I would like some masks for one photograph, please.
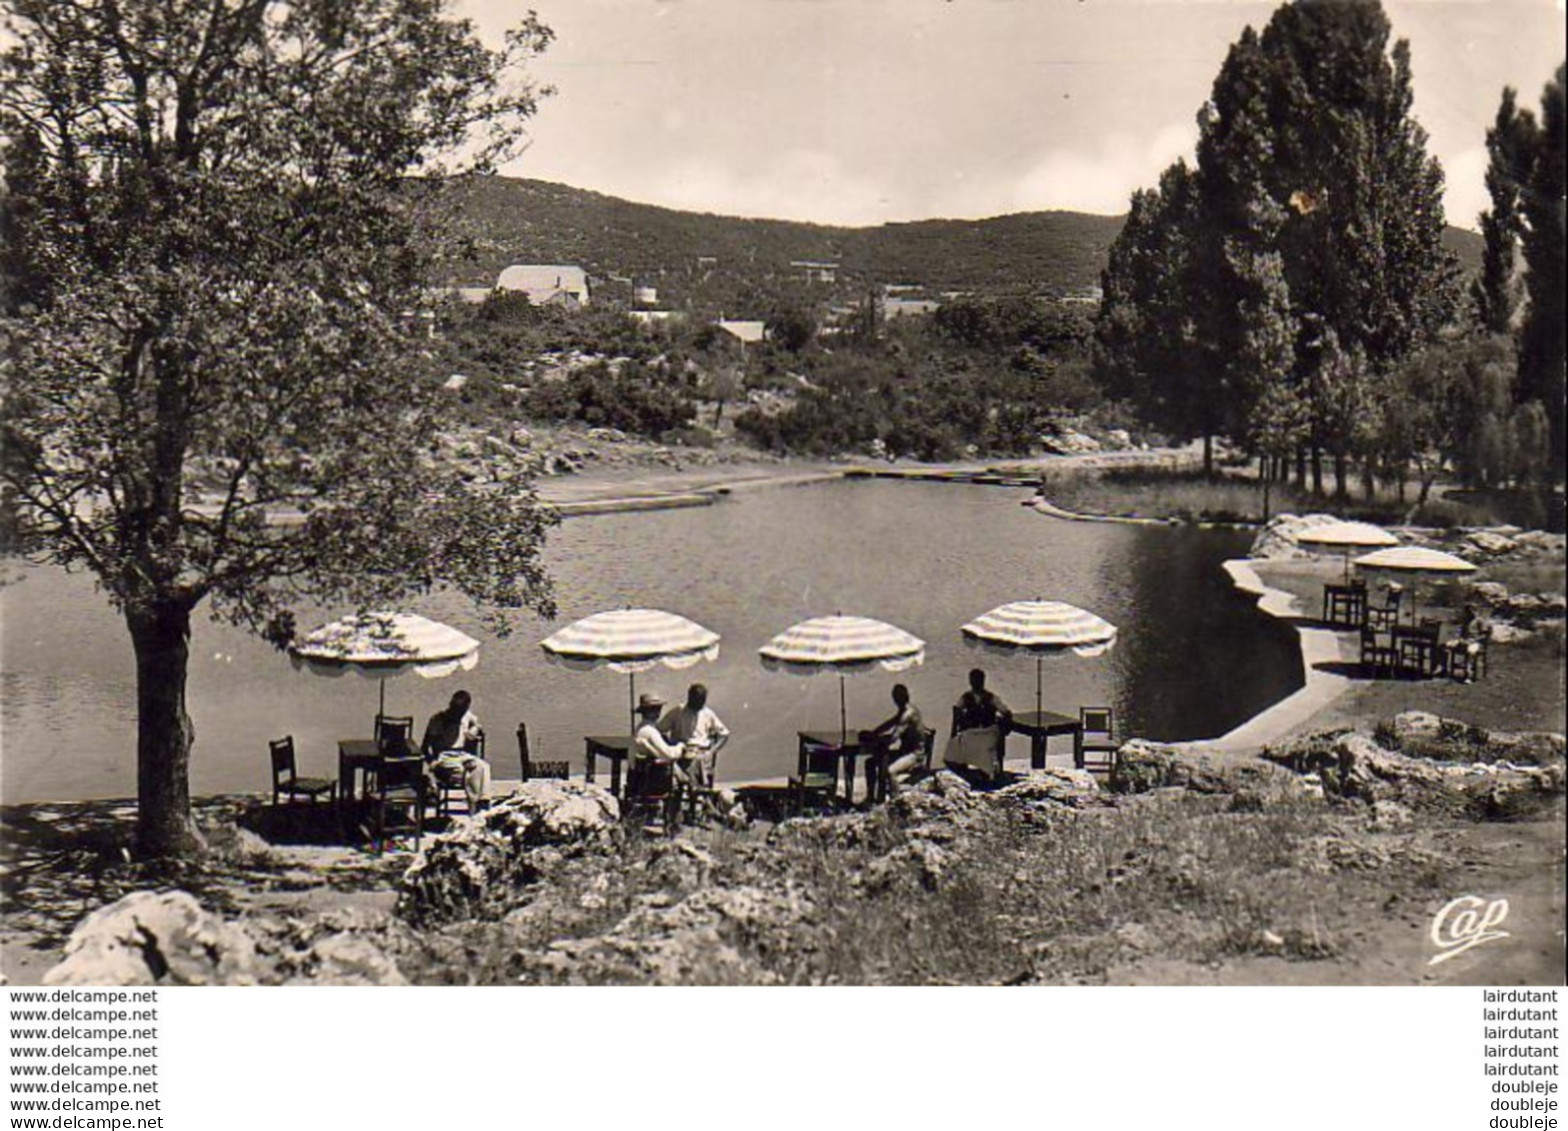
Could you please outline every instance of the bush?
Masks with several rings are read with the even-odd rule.
[[[689,428],[695,418],[696,406],[682,387],[664,382],[638,364],[625,365],[618,373],[602,362],[573,372],[564,379],[543,384],[530,391],[524,404],[533,417],[558,421],[577,421],[595,427],[608,427],[635,434],[658,437],[677,429]]]

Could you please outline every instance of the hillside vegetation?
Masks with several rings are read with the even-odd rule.
[[[470,179],[461,188],[461,231],[471,242],[474,258],[453,273],[453,281],[483,284],[513,262],[579,263],[592,273],[675,279],[696,270],[697,256],[714,257],[718,269],[763,279],[787,272],[791,260],[839,262],[842,276],[854,284],[911,282],[931,288],[1044,293],[1080,293],[1098,285],[1109,248],[1125,218],[1060,211],[1021,213],[980,220],[937,219],[854,228],[689,212],[649,205],[549,182],[496,176]],[[1444,241],[1470,271],[1480,262],[1480,236],[1451,226]]]

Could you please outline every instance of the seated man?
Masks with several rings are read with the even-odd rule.
[[[671,709],[659,723],[659,731],[668,742],[681,744],[691,760],[691,769],[697,786],[705,788],[711,786],[718,752],[730,739],[730,732],[707,703],[708,690],[702,683],[694,683],[689,688],[685,704]]]
[[[986,688],[986,673],[979,668],[969,671],[969,689],[962,694],[956,706],[955,717],[955,731],[994,727],[1000,722],[1011,717],[1012,713],[1005,703],[993,692]]]
[[[460,776],[469,812],[477,813],[484,807],[492,772],[487,762],[470,751],[468,747],[479,739],[483,733],[478,721],[470,710],[472,699],[467,690],[458,690],[452,697],[447,708],[432,715],[427,725],[422,742],[422,751],[430,774],[445,773]]]
[[[684,743],[669,743],[659,729],[657,722],[665,701],[651,693],[643,693],[639,698],[637,709],[639,721],[635,732],[631,754],[634,759],[671,763],[677,780],[683,783],[690,779],[685,767],[688,756]]]
[[[926,733],[920,713],[911,702],[908,687],[900,682],[892,688],[892,697],[895,713],[862,737],[867,745],[887,752],[882,756],[872,755],[866,759],[867,799],[875,796],[878,761],[886,761],[886,784],[890,797],[898,793],[902,777],[906,777],[921,763]]]

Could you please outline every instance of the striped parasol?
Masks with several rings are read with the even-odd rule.
[[[720,635],[680,615],[660,610],[627,608],[597,613],[566,626],[540,643],[548,661],[576,670],[607,669],[628,674],[633,716],[635,720],[635,674],[659,665],[680,670],[719,657]]]
[[[1425,547],[1409,546],[1399,546],[1378,550],[1355,559],[1353,564],[1364,571],[1379,571],[1406,574],[1451,576],[1475,572],[1476,566],[1453,554]],[[1419,604],[1419,592],[1413,594],[1411,612],[1412,621],[1416,617]]]
[[[1042,710],[1043,680],[1043,661],[1046,656],[1070,651],[1081,656],[1099,656],[1114,646],[1117,628],[1091,612],[1057,601],[1034,600],[1013,602],[994,608],[961,627],[967,645],[987,650],[1008,653],[1025,652],[1035,655],[1037,664],[1036,710]]]
[[[890,624],[869,618],[837,614],[805,620],[781,632],[758,651],[765,669],[797,675],[836,674],[840,677],[841,740],[847,741],[847,716],[845,699],[844,676],[877,670],[900,672],[923,663],[925,646],[922,640]]]
[[[1452,574],[1474,572],[1477,567],[1457,556],[1446,552],[1423,547],[1399,546],[1373,552],[1354,559],[1354,564],[1360,568],[1399,572]]]
[[[1353,550],[1362,549],[1399,546],[1399,539],[1381,527],[1366,522],[1334,521],[1309,528],[1296,535],[1297,544],[1341,550],[1345,556],[1345,573],[1348,578],[1350,567],[1349,555]]]
[[[335,678],[351,671],[380,682],[380,713],[385,714],[385,680],[411,671],[424,678],[440,678],[477,665],[479,642],[452,627],[414,614],[382,611],[346,616],[315,629],[289,648],[292,664],[316,674]]]

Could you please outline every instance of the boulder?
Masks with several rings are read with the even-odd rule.
[[[1411,710],[1402,712],[1392,720],[1393,735],[1401,743],[1419,739],[1434,739],[1443,733],[1445,720],[1438,716],[1429,712]]]
[[[1138,794],[1169,787],[1205,794],[1230,795],[1249,790],[1264,797],[1276,797],[1287,791],[1301,793],[1293,776],[1269,761],[1224,756],[1196,747],[1162,744],[1135,738],[1122,746],[1108,780],[1108,789],[1118,794]]]
[[[1468,533],[1464,539],[1466,546],[1486,556],[1495,557],[1508,554],[1515,550],[1517,545],[1514,539],[1492,530],[1479,530]]]
[[[305,971],[284,984],[321,984],[337,986],[354,985],[407,985],[406,980],[394,961],[368,939],[354,935],[328,935],[312,945],[308,950],[291,960]]]
[[[1296,539],[1300,533],[1313,527],[1336,521],[1334,516],[1322,513],[1299,516],[1288,514],[1279,514],[1267,522],[1254,539],[1248,556],[1260,559],[1287,559],[1312,557],[1312,553],[1302,548]]]
[[[988,800],[1029,804],[1083,808],[1103,803],[1104,799],[1098,782],[1092,774],[1083,770],[1059,768],[1049,768],[1042,770],[1033,770],[1014,783],[988,795]]]
[[[1496,610],[1506,605],[1510,596],[1507,586],[1496,582],[1485,581],[1476,583],[1471,586],[1471,594],[1489,610]]]
[[[574,781],[540,780],[523,783],[516,793],[490,806],[476,817],[458,820],[450,831],[432,838],[401,879],[398,913],[415,922],[497,916],[516,904],[519,890],[537,881],[563,859],[614,852],[621,842],[620,810],[616,799],[601,787]]]
[[[253,940],[240,928],[205,910],[190,893],[138,891],[92,913],[74,929],[64,948],[64,959],[45,974],[42,983],[53,986],[106,985],[131,986],[164,985],[255,985],[264,979]]]

